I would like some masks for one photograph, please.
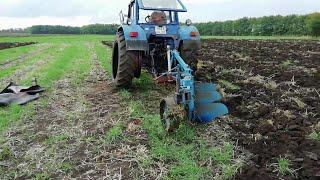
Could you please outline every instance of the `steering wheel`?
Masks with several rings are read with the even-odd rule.
[[[149,14],[148,17],[147,15],[145,19],[146,23],[150,23],[151,19],[151,16]]]

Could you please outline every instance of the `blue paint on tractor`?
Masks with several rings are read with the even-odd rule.
[[[135,41],[139,40],[146,41],[147,43],[147,38],[146,33],[142,27],[138,25],[122,25],[123,30],[126,41]],[[137,32],[138,37],[130,37],[130,32]]]
[[[144,41],[143,44],[148,47],[148,41],[151,36],[164,37],[172,39],[171,46],[176,49],[178,48],[181,41],[195,41],[200,42],[200,36],[199,32],[196,27],[190,25],[188,26],[180,26],[179,15],[178,17],[178,12],[187,12],[187,10],[183,4],[180,0],[174,0],[181,5],[182,9],[167,8],[145,7],[142,0],[132,0],[129,6],[128,19],[130,20],[127,22],[122,22],[122,25],[118,29],[118,31],[123,30],[124,32],[126,42],[139,41]],[[166,27],[166,34],[157,34],[155,29],[158,25],[151,23],[141,22],[140,11],[146,10],[167,12],[169,14],[170,22],[162,26]],[[142,50],[147,51],[151,48],[147,47],[142,48],[140,47],[135,48],[131,42],[130,49],[128,49],[128,44],[127,47],[128,50]],[[131,37],[129,32],[138,32],[139,36],[137,37]],[[191,31],[198,34],[195,36],[190,36]]]
[[[180,39],[183,40],[189,40],[200,41],[200,34],[198,30],[195,26],[181,26],[179,29]],[[198,34],[198,36],[190,36],[191,31],[192,32],[194,32]]]

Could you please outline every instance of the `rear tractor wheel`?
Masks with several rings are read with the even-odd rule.
[[[116,39],[113,45],[112,62],[112,73],[114,81],[117,87],[126,88],[130,87],[132,85],[132,81],[134,77],[139,78],[141,71],[141,67],[139,61],[140,56],[140,52],[138,51],[127,51],[126,49],[126,45],[125,38],[123,32],[118,32],[116,36]]]

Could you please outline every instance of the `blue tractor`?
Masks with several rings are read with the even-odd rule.
[[[116,35],[116,39],[113,46],[112,63],[112,73],[115,84],[119,87],[130,87],[132,83],[133,78],[139,78],[141,73],[141,69],[144,68],[150,72],[158,83],[167,82],[176,82],[176,91],[173,96],[163,99],[160,105],[160,114],[163,125],[167,131],[172,131],[176,123],[178,115],[182,110],[185,117],[193,122],[205,123],[213,121],[216,118],[228,114],[228,110],[226,106],[219,102],[222,98],[215,85],[210,83],[206,83],[196,82],[194,76],[197,69],[197,53],[200,48],[200,34],[196,27],[192,26],[191,20],[187,20],[186,25],[180,26],[178,13],[187,11],[185,7],[180,0],[131,0],[128,7],[128,14],[124,15],[121,11],[120,16],[121,25],[118,29]]]

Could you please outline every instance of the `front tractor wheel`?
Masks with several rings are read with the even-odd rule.
[[[114,81],[117,87],[126,88],[130,87],[132,85],[132,81],[134,77],[138,77],[140,74],[141,68],[139,62],[139,52],[133,51],[127,51],[126,49],[126,45],[125,38],[123,32],[118,32],[116,36],[116,39],[113,46],[112,61],[112,73]]]

